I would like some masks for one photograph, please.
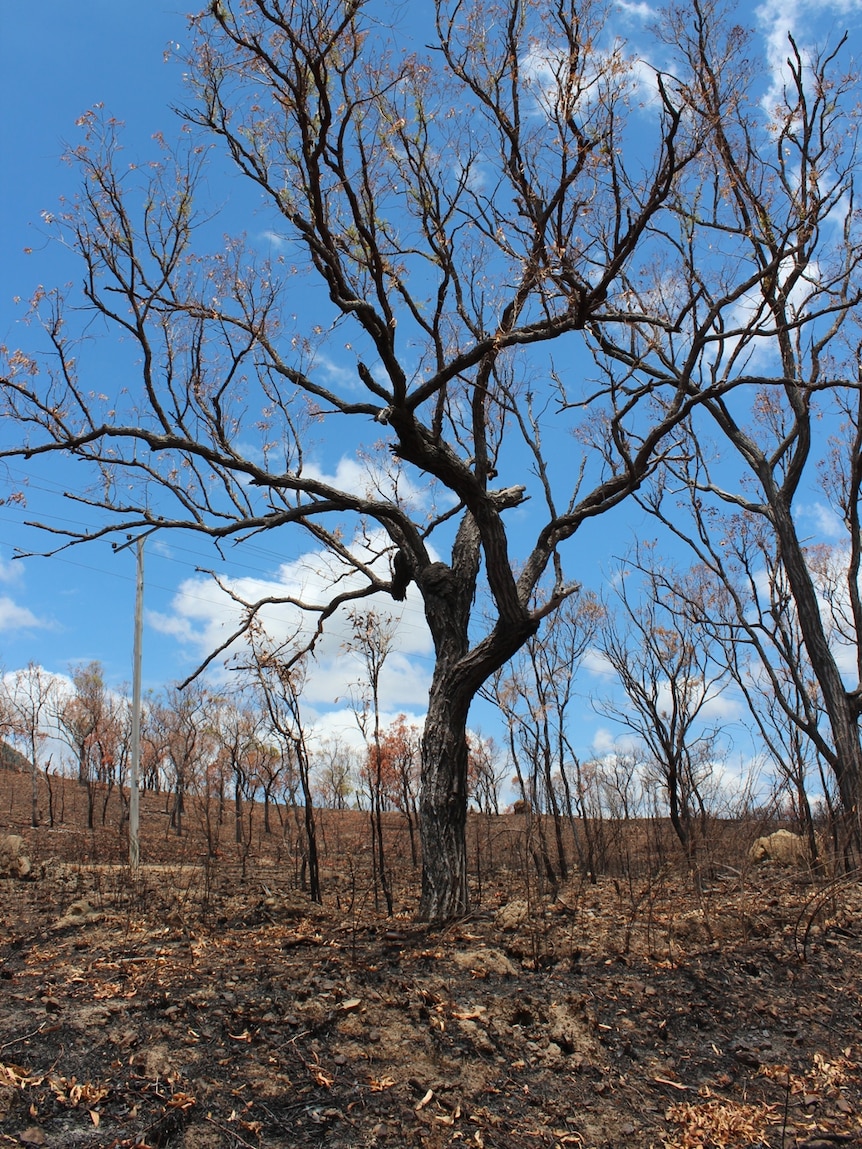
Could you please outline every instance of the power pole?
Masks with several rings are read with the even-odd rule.
[[[133,666],[133,678],[130,791],[129,800],[129,854],[130,868],[134,877],[140,868],[139,814],[140,736],[142,657],[144,574],[144,539],[157,528],[152,529],[123,544],[112,544],[116,554],[136,543],[136,593],[134,623]]]

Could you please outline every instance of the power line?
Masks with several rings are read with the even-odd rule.
[[[241,547],[244,555],[258,556],[281,566],[295,561],[276,551],[249,541],[235,542],[230,548],[220,549],[214,555],[172,540],[166,543],[168,550],[156,549],[151,556],[159,562],[171,563],[188,571],[198,587],[207,573],[201,566],[205,563],[222,568],[219,573],[227,579],[254,578],[277,587],[280,582],[275,574],[237,556],[237,548]],[[134,581],[131,575],[71,558],[65,553],[45,556],[33,553],[32,558],[47,557],[70,567],[128,583]],[[181,595],[189,601],[216,608],[225,607],[225,598],[191,592],[187,585],[181,588],[148,579],[148,586],[169,595]],[[421,605],[408,603],[403,604],[397,628],[407,633],[427,635],[428,629]],[[42,476],[33,477],[29,471],[9,466],[6,472],[26,477],[28,489],[53,497],[64,497],[65,489],[55,480]],[[69,517],[65,501],[63,515],[44,510],[36,512],[43,521],[77,528],[85,533],[101,530],[103,525]],[[14,511],[19,509],[15,503],[0,507],[0,519],[23,530],[24,524]],[[409,654],[411,658],[432,661],[427,655]],[[0,540],[0,548],[7,547],[15,554],[15,547]],[[193,562],[177,556],[190,555]],[[97,541],[108,541],[106,536]]]
[[[216,598],[202,594],[190,592],[187,588],[181,588],[166,585],[149,579],[148,587],[176,596],[181,595],[192,602],[198,603],[215,608],[224,608],[226,597]],[[135,582],[135,577],[109,568],[93,566],[75,561],[64,556],[53,556],[52,561],[94,573],[100,576],[128,583]],[[415,633],[427,633],[427,627],[424,623],[424,616],[419,620],[420,608],[409,608],[409,614],[415,615],[414,620],[402,614],[398,624],[398,628]],[[199,585],[204,585],[204,576],[189,565],[189,569],[200,575]],[[410,658],[425,658],[428,656],[409,654]],[[0,547],[6,547],[13,550],[10,544],[0,542]],[[186,565],[177,560],[173,560],[179,565]]]

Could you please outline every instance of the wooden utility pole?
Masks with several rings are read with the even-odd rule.
[[[139,792],[140,762],[140,743],[143,611],[144,579],[144,541],[157,527],[120,545],[114,544],[115,554],[135,543],[136,547],[136,591],[134,625],[133,664],[133,679],[130,788],[129,803],[129,861],[132,874],[136,875],[140,867]]]

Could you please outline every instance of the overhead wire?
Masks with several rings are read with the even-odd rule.
[[[191,576],[199,576],[201,586],[208,572],[202,565],[217,556],[207,555],[202,551],[171,540],[165,548],[156,549],[152,552],[157,562],[173,564],[188,571]],[[275,572],[262,571],[259,565],[243,561],[228,551],[218,551],[218,564],[226,568],[227,577],[239,578],[250,575],[265,583],[278,583]],[[68,552],[44,556],[55,562],[127,583],[134,583],[136,575],[107,566],[97,566],[72,558]],[[187,586],[182,588],[155,581],[149,576],[147,587],[172,595],[182,594],[186,599],[216,608],[224,606],[224,599],[190,591]],[[416,634],[428,632],[421,609],[408,601],[400,605],[399,628]],[[64,514],[51,513],[40,509],[38,516],[40,520],[75,527],[87,533],[99,529],[96,524]],[[27,489],[55,497],[63,497],[66,489],[55,481],[40,475],[38,482],[28,481]],[[283,554],[255,543],[241,543],[243,553],[256,555],[277,563],[289,562]],[[20,528],[25,526],[19,515],[14,514],[18,504],[0,505],[0,520]],[[9,549],[13,557],[22,557],[15,546],[0,539],[0,549]],[[429,656],[411,653],[408,657],[431,661]],[[30,477],[28,472],[10,466],[9,470]],[[193,561],[181,558],[178,554],[191,556]],[[28,557],[39,558],[38,552],[34,552]]]

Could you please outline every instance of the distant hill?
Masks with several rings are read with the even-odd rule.
[[[0,739],[0,769],[5,769],[17,772],[30,772],[30,761],[7,743]]]

